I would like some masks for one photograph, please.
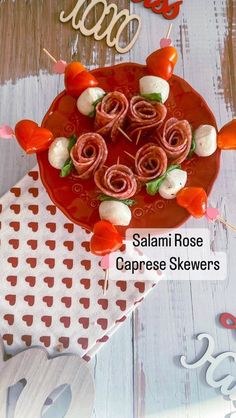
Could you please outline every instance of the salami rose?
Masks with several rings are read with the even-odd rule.
[[[130,106],[128,114],[128,118],[130,123],[130,126],[127,133],[131,138],[137,138],[140,132],[143,134],[149,132],[150,130],[154,130],[160,125],[161,125],[165,118],[167,113],[166,107],[162,104],[158,102],[150,101],[145,99],[141,96],[134,96],[130,102]]]
[[[98,170],[105,162],[107,158],[108,153],[106,144],[102,136],[96,133],[87,133],[80,136],[71,151],[71,158],[73,162],[75,168],[78,174],[78,177],[82,179],[87,179],[93,176],[96,170]]]
[[[100,190],[105,194],[116,198],[127,199],[135,195],[137,188],[137,183],[134,174],[131,169],[126,166],[119,164],[117,164],[112,166],[107,169],[103,168],[96,172],[94,177],[95,183]]]
[[[101,102],[97,105],[96,109],[95,126],[95,130],[99,133],[104,136],[110,135],[113,142],[115,142],[119,133],[119,128],[123,127],[125,123],[126,117],[128,111],[129,105],[128,101],[125,95],[117,91],[109,93],[105,96]]]
[[[135,162],[135,168],[138,178],[142,182],[148,182],[159,177],[165,173],[167,168],[167,156],[164,150],[158,146],[154,143],[146,143],[143,147],[139,149],[136,155]]]
[[[162,147],[165,151],[169,160],[174,164],[179,164],[183,162],[187,157],[190,151],[192,139],[191,127],[188,121],[184,120],[181,121],[175,118],[170,118],[172,119],[167,120],[163,128],[162,132],[157,132],[156,136],[158,145]]]

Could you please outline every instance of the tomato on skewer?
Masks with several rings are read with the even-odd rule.
[[[176,49],[172,46],[169,46],[159,49],[151,54],[147,59],[146,61],[149,72],[154,75],[162,78],[168,81],[171,77],[178,59],[178,53]]]
[[[90,242],[90,249],[92,253],[96,255],[103,256],[111,253],[118,250],[122,246],[123,242],[122,237],[119,233],[114,225],[107,221],[102,220],[96,223],[93,230],[93,235]]]
[[[82,92],[86,89],[90,87],[96,87],[98,84],[98,82],[92,74],[86,70],[86,69],[81,63],[77,62],[73,62],[69,64],[68,64],[65,70],[65,86],[68,94],[74,97],[78,98]]]
[[[192,216],[196,218],[200,218],[204,216],[206,214],[207,206],[207,195],[204,189],[200,187],[186,187],[184,188],[178,192],[177,197],[177,203],[182,207],[186,209]]]
[[[31,154],[39,152],[48,149],[50,145],[54,139],[52,132],[45,128],[39,127],[38,124],[33,121],[29,120],[22,120],[16,124],[15,129],[15,135],[17,140],[19,144],[24,150],[27,154]]]
[[[233,119],[233,120],[224,126],[223,127],[220,131],[218,135],[218,146],[220,149],[227,150],[232,150],[236,149],[236,119]]]

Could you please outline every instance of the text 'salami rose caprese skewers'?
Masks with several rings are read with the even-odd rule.
[[[98,209],[100,220],[94,226],[90,245],[91,253],[102,257],[101,266],[105,271],[104,292],[107,288],[109,264],[109,254],[121,248],[123,239],[117,227],[128,227],[133,216],[130,207],[136,203],[134,199],[142,187],[150,197],[158,194],[164,199],[176,199],[177,204],[185,209],[196,219],[205,215],[211,221],[218,221],[235,231],[235,227],[222,218],[217,209],[207,207],[207,195],[203,188],[187,186],[187,177],[186,164],[193,158],[210,157],[218,149],[236,149],[236,119],[224,126],[217,135],[216,127],[209,125],[202,125],[193,130],[187,120],[179,120],[168,116],[166,105],[170,91],[169,81],[172,76],[178,57],[177,50],[172,46],[169,27],[167,36],[160,41],[161,48],[150,55],[146,61],[145,75],[139,79],[139,93],[129,99],[121,91],[106,92],[100,87],[97,79],[79,62],[72,62],[68,64],[62,60],[57,61],[47,50],[43,50],[53,62],[53,72],[64,75],[66,93],[76,99],[78,112],[90,118],[93,126],[92,131],[76,136],[55,138],[50,130],[41,127],[31,120],[20,121],[13,129],[6,125],[0,126],[0,137],[5,138],[15,137],[26,153],[37,153],[48,150],[48,160],[51,166],[58,170],[61,177],[65,178],[71,174],[82,181],[92,179],[96,188],[102,193],[98,197],[100,204]],[[124,149],[114,165],[107,165],[108,150],[107,143],[116,143],[121,133],[129,142],[133,142],[135,151],[134,155]],[[127,166],[120,161],[125,153],[131,159],[131,165]]]

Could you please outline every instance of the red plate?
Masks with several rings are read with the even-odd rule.
[[[48,163],[47,152],[38,153],[38,162],[42,181],[52,201],[72,222],[92,230],[94,223],[99,220],[98,208],[99,204],[97,198],[99,191],[96,187],[93,180],[79,180],[72,177],[60,178],[59,171],[55,169]],[[187,220],[189,216],[185,209],[178,206],[175,200],[166,200],[157,195],[153,197],[147,195],[144,188],[135,198],[137,204],[132,207],[132,221],[129,227],[138,228],[171,228],[179,226]],[[187,119],[193,127],[197,128],[200,124],[210,124],[216,126],[215,118],[202,97],[187,83],[176,75],[170,81],[171,93],[167,103],[168,117],[175,117],[181,119]],[[56,137],[61,136],[68,137],[74,133],[78,135],[85,132],[93,131],[93,119],[81,115],[76,108],[76,100],[63,92],[53,102],[43,121],[43,126],[51,130]],[[129,96],[135,95],[139,90],[139,79],[147,73],[147,66],[129,63],[94,70],[93,74],[98,79],[100,87],[107,91],[119,90]],[[220,149],[215,154],[207,158],[195,157],[184,164],[188,172],[188,186],[201,186],[209,194],[219,170],[220,160]],[[121,135],[116,144],[107,143],[109,152],[109,156],[106,165],[111,165],[117,161],[118,155],[121,163],[132,166],[134,162],[122,151],[126,150],[134,155],[138,146],[132,144]],[[143,145],[141,140],[139,146]]]

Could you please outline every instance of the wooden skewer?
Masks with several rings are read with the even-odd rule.
[[[233,231],[236,232],[236,226],[234,226],[231,224],[227,222],[227,221],[220,217],[218,217],[217,220],[226,226]]]
[[[103,289],[103,295],[105,295],[108,287],[109,275],[109,269],[106,269],[105,272],[105,277]]]
[[[55,63],[57,63],[57,60],[51,55],[47,49],[43,48],[43,52],[47,55],[48,55],[49,58]]]
[[[126,151],[123,152],[126,154],[131,158],[135,160],[135,157],[128,152]]]
[[[121,164],[120,163],[120,157],[118,155],[117,161],[117,165]]]
[[[132,139],[120,128],[117,129],[122,133],[122,134],[125,138],[126,136],[126,140],[127,138],[131,143],[132,141]]]
[[[170,36],[172,30],[173,24],[172,22],[169,26],[166,36],[167,40],[168,38],[169,40]]]
[[[138,145],[142,132],[141,129],[138,133],[137,140],[136,141],[136,145]]]

